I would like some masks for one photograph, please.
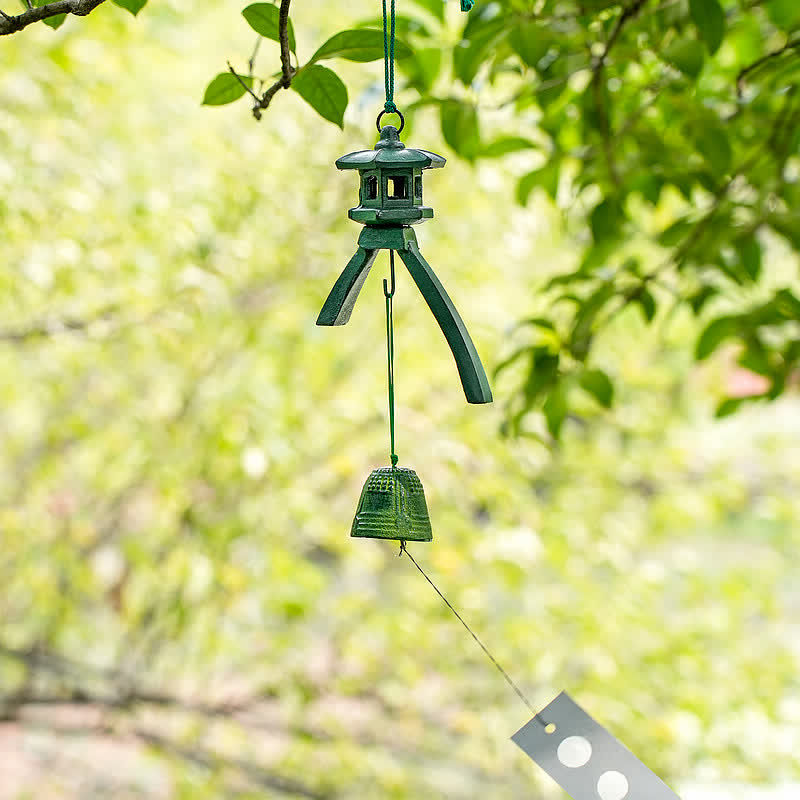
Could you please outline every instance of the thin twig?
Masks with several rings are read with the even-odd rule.
[[[15,33],[36,22],[62,14],[72,14],[78,16],[86,16],[106,0],[55,0],[57,1],[33,8],[28,2],[28,9],[17,16],[12,16],[2,13],[2,20],[0,20],[0,35],[7,35]]]
[[[260,102],[260,98],[235,70],[229,61],[227,62],[228,68],[231,73],[243,87],[256,101],[256,102]]]
[[[249,71],[249,75],[252,79],[254,76],[255,61],[259,50],[262,37],[259,35],[256,39],[255,45],[251,56],[248,62]]]
[[[737,94],[741,100],[745,80],[749,74],[757,70],[773,59],[777,58],[792,50],[800,49],[800,39],[795,39],[788,42],[782,47],[763,56],[740,70],[736,78]]]

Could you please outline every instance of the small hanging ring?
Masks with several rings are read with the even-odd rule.
[[[400,117],[401,123],[398,129],[398,134],[402,132],[404,128],[405,122],[404,116],[399,110],[395,109],[396,110],[390,113],[396,113]],[[384,108],[379,114],[376,120],[376,126],[378,131],[381,132],[381,119],[385,113],[389,113]]]

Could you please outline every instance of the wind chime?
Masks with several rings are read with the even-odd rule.
[[[349,218],[364,225],[358,240],[358,248],[330,291],[317,320],[319,326],[342,326],[348,322],[361,289],[379,252],[386,249],[389,253],[390,281],[383,280],[386,311],[388,388],[391,466],[375,469],[364,484],[350,536],[407,541],[432,541],[432,529],[422,484],[414,469],[399,466],[395,447],[393,298],[396,290],[395,253],[400,256],[438,323],[453,354],[467,401],[475,404],[492,403],[492,396],[485,370],[464,322],[434,271],[421,254],[413,226],[433,217],[433,208],[423,205],[422,174],[424,170],[443,168],[446,159],[430,151],[407,148],[399,138],[406,122],[393,101],[394,82],[395,0],[391,4],[390,22],[387,26],[386,0],[383,0],[386,102],[375,123],[380,135],[374,149],[345,154],[335,162],[339,170],[357,170],[360,178],[359,205],[349,210]],[[386,113],[400,116],[400,127],[380,124]],[[462,8],[467,11],[473,3],[462,0]]]
[[[485,653],[499,672],[534,715],[511,739],[576,800],[680,800],[674,792],[564,692],[539,713],[405,547],[407,541],[432,541],[432,529],[422,484],[414,469],[399,467],[395,444],[393,300],[396,289],[395,252],[399,255],[438,323],[453,354],[467,401],[476,404],[493,402],[485,371],[465,324],[432,268],[422,255],[412,226],[433,217],[433,208],[423,205],[422,172],[444,167],[444,157],[425,150],[407,148],[399,138],[406,122],[394,102],[395,0],[391,0],[391,12],[387,20],[387,0],[383,0],[386,102],[376,121],[380,137],[374,148],[344,155],[335,162],[340,170],[358,170],[360,181],[359,204],[347,212],[350,219],[364,225],[356,251],[333,286],[318,316],[317,326],[346,325],[378,252],[389,251],[389,281],[383,280],[386,317],[388,393],[391,466],[375,469],[363,487],[350,536],[401,541],[401,548]],[[386,113],[398,114],[401,126],[380,125]],[[473,0],[461,0],[462,11],[470,11]]]

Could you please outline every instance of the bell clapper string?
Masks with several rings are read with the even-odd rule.
[[[532,713],[534,717],[543,727],[548,728],[548,723],[542,719],[526,696],[467,623],[422,568],[407,548],[405,541],[401,541],[399,557],[405,553],[420,573],[433,588],[445,604],[468,632],[509,685]]]
[[[394,385],[394,343],[393,320],[393,299],[396,289],[396,282],[394,258],[394,251],[389,249],[390,259],[390,285],[387,284],[387,280],[383,279],[383,287],[386,305],[387,356],[388,390],[390,444],[390,456],[393,470],[398,462],[398,457],[395,451],[395,408]]]

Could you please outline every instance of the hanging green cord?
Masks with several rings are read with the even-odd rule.
[[[390,13],[387,21],[387,0],[382,0],[384,55],[385,79],[385,100],[384,109],[386,113],[397,113],[397,107],[394,101],[394,71],[395,49],[396,15],[396,0],[390,0]],[[474,7],[474,0],[461,0],[461,11],[468,12]]]
[[[385,77],[385,91],[386,101],[383,107],[387,113],[395,113],[397,108],[393,100],[394,92],[394,69],[395,47],[395,30],[396,26],[395,13],[395,0],[391,0],[390,22],[387,26],[387,5],[386,0],[382,0],[383,19],[384,55]]]
[[[390,278],[391,288],[388,287],[386,279],[383,280],[383,286],[386,303],[387,355],[388,386],[391,463],[393,468],[398,464],[398,457],[395,451],[395,409],[394,386],[394,349],[393,326],[393,298],[396,288],[394,257],[394,251],[390,249]]]

